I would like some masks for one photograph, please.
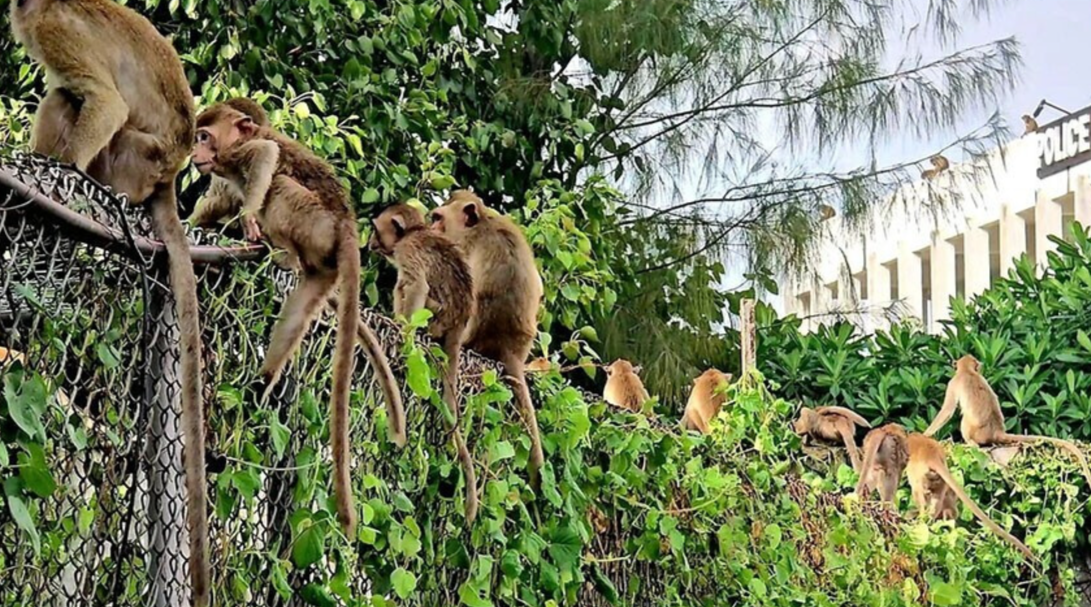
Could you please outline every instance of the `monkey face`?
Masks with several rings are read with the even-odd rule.
[[[216,170],[218,166],[218,154],[252,135],[258,126],[251,117],[224,104],[220,104],[208,109],[198,117],[195,141],[192,153],[192,164],[204,175]]]

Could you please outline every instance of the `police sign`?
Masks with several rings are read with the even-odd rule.
[[[1037,134],[1039,161],[1038,178],[1044,178],[1091,159],[1091,106],[1041,127]]]

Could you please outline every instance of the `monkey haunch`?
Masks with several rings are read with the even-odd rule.
[[[433,228],[446,235],[465,252],[474,284],[477,311],[467,326],[465,344],[477,352],[500,362],[514,390],[519,409],[531,440],[529,464],[532,485],[538,486],[540,469],[544,461],[536,414],[526,382],[524,365],[537,332],[537,315],[543,293],[542,281],[536,268],[532,251],[523,234],[511,220],[492,211],[472,192],[461,190],[453,193],[443,206],[432,212]]]
[[[263,231],[274,245],[286,251],[285,265],[299,269],[301,282],[286,300],[274,329],[262,368],[267,396],[305,335],[313,319],[339,284],[338,326],[332,369],[331,433],[338,518],[350,537],[355,524],[349,469],[349,393],[354,364],[354,351],[359,319],[360,260],[355,219],[346,194],[332,168],[299,143],[257,123],[251,117],[225,104],[211,107],[198,116],[196,145],[193,152],[193,164],[203,173],[212,172],[237,188],[243,201],[243,227],[248,238],[259,239]]]
[[[369,241],[369,248],[391,259],[399,270],[394,297],[394,313],[409,319],[415,311],[426,308],[433,313],[428,329],[430,334],[442,343],[447,359],[444,387],[444,398],[455,420],[449,429],[461,463],[466,483],[466,520],[471,524],[476,517],[478,506],[476,479],[472,458],[459,428],[460,407],[458,402],[459,360],[466,328],[475,312],[473,279],[464,255],[453,243],[440,233],[428,229],[423,213],[403,203],[385,209],[373,222],[374,231]]]
[[[37,109],[30,143],[34,151],[75,165],[98,181],[129,197],[130,202],[147,206],[156,235],[166,247],[179,328],[181,375],[181,400],[190,548],[189,562],[195,605],[209,604],[209,580],[203,407],[201,400],[201,348],[196,283],[184,230],[177,211],[174,182],[184,163],[194,133],[194,103],[181,62],[171,44],[147,20],[135,12],[107,0],[12,0],[10,19],[14,37],[26,46],[29,56],[46,68],[48,90]]]
[[[878,488],[881,501],[893,503],[897,488],[908,461],[906,433],[902,427],[896,424],[887,424],[868,433],[864,440],[863,449],[864,453],[856,493],[864,499],[869,499],[872,489]]]
[[[855,470],[860,471],[860,462],[855,440],[855,424],[870,429],[870,424],[863,418],[847,408],[832,406],[813,409],[804,406],[801,410],[798,418],[794,423],[794,431],[805,439],[811,438],[827,442],[843,442],[849,454],[852,465]]]

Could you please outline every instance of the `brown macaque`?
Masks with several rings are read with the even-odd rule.
[[[898,485],[908,462],[907,437],[905,430],[899,425],[891,423],[873,430],[866,435],[863,445],[863,459],[859,474],[859,481],[855,492],[863,499],[870,499],[872,489],[878,489],[881,501],[893,503]]]
[[[606,367],[607,379],[603,393],[603,399],[609,404],[633,412],[640,412],[643,404],[651,398],[638,375],[642,369],[623,359],[618,359]]]
[[[1022,120],[1025,126],[1024,135],[1035,133],[1039,131],[1039,125],[1035,118],[1029,115],[1023,115]]]
[[[406,204],[398,204],[387,208],[373,221],[374,229],[368,244],[369,249],[388,257],[399,270],[394,296],[394,313],[407,319],[424,307],[433,313],[428,326],[429,334],[441,343],[448,360],[444,380],[444,398],[454,418],[449,428],[465,476],[466,490],[465,516],[469,525],[476,519],[478,507],[477,484],[472,458],[459,427],[460,408],[459,399],[459,360],[467,326],[475,311],[473,280],[464,254],[444,235],[429,229],[422,212]]]
[[[398,447],[404,447],[406,439],[404,407],[400,391],[387,358],[377,337],[367,324],[357,321],[357,341],[363,348],[370,362],[378,384],[383,392],[387,410],[389,433],[392,440]],[[199,227],[213,227],[225,224],[234,225],[234,220],[243,208],[243,191],[228,179],[209,172],[211,179],[208,191],[204,194],[189,221]],[[265,111],[257,102],[245,97],[227,99],[222,104],[247,116],[259,127],[268,127],[269,123]],[[308,189],[316,190],[322,185],[312,183],[312,179],[323,179],[321,172],[310,175],[300,175],[296,178]],[[300,271],[296,259],[291,256],[281,255],[275,260],[287,270]],[[337,297],[330,297],[328,303],[335,311],[339,305]]]
[[[681,421],[681,425],[684,430],[696,430],[704,434],[709,434],[711,421],[719,412],[725,401],[726,397],[720,389],[732,380],[732,376],[715,369],[709,369],[694,380],[694,384]]]
[[[1011,544],[1031,560],[1038,561],[1029,548],[989,518],[954,479],[946,464],[946,455],[942,447],[937,441],[921,434],[913,433],[907,435],[908,463],[906,468],[914,502],[920,511],[937,518],[957,518],[957,505],[954,501],[955,496],[962,501],[982,523],[997,535]]]
[[[189,564],[194,604],[201,607],[209,603],[210,588],[208,547],[200,328],[196,281],[186,235],[178,214],[174,182],[185,163],[194,134],[194,102],[181,61],[171,44],[141,14],[108,0],[18,0],[10,2],[10,21],[14,37],[26,47],[28,55],[47,70],[47,92],[36,110],[31,137],[32,151],[76,166],[90,177],[148,209],[155,234],[165,244],[179,333],[181,402],[189,534]]]
[[[1071,452],[1079,463],[1087,481],[1091,486],[1091,474],[1085,456],[1076,445],[1066,440],[1044,436],[1011,434],[1006,432],[1003,414],[997,396],[980,372],[980,362],[971,355],[966,355],[954,362],[955,374],[948,384],[944,403],[937,416],[925,431],[924,436],[932,436],[944,426],[954,413],[957,407],[961,405],[962,417],[960,429],[963,439],[968,443],[976,446],[1009,445],[1024,443],[1048,442]]]
[[[934,168],[923,171],[921,175],[922,178],[930,180],[935,178],[941,173],[949,169],[950,163],[943,155],[935,155],[930,160]]]
[[[204,194],[188,220],[194,226],[204,228],[237,227],[235,220],[243,205],[241,191],[228,180],[211,173],[211,178],[208,189]],[[267,114],[257,101],[244,97],[235,97],[224,101],[223,104],[251,118],[255,124],[261,127],[269,126]],[[242,237],[241,230],[232,235]]]
[[[475,297],[477,312],[470,320],[466,334],[465,345],[477,352],[500,362],[514,392],[520,413],[530,438],[529,468],[531,485],[536,488],[540,487],[540,472],[544,459],[536,413],[526,381],[524,365],[537,333],[537,316],[543,294],[543,286],[530,246],[518,226],[509,218],[487,208],[478,196],[467,190],[459,190],[452,193],[444,205],[431,213],[432,228],[444,234],[463,250],[467,257],[476,293]]]
[[[352,537],[356,518],[352,502],[349,441],[349,398],[359,317],[360,258],[355,218],[347,196],[332,167],[294,140],[257,124],[251,117],[222,103],[208,108],[198,116],[193,163],[203,174],[212,173],[225,179],[241,192],[243,229],[247,237],[256,241],[264,235],[276,246],[286,251],[287,264],[300,269],[300,282],[286,300],[273,330],[261,371],[265,384],[264,400],[277,383],[287,362],[299,347],[314,318],[338,285],[338,325],[332,365],[331,412],[330,430],[334,463],[334,485],[339,520],[347,534]]]
[[[835,406],[813,408],[803,407],[797,419],[794,423],[794,431],[806,440],[810,438],[828,442],[843,442],[849,455],[853,468],[859,472],[861,464],[857,447],[855,441],[855,425],[871,429],[870,424],[863,418],[849,409]]]

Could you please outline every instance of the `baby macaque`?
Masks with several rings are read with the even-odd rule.
[[[398,204],[385,209],[373,222],[374,230],[368,244],[370,250],[378,252],[390,259],[399,270],[394,296],[394,313],[408,319],[416,311],[426,308],[432,312],[428,330],[431,336],[440,340],[447,358],[444,386],[444,398],[455,419],[449,429],[463,469],[466,486],[466,520],[472,524],[477,512],[476,477],[471,456],[459,428],[460,407],[458,398],[459,360],[467,325],[475,311],[473,280],[464,254],[443,234],[430,230],[421,211],[406,204]]]

